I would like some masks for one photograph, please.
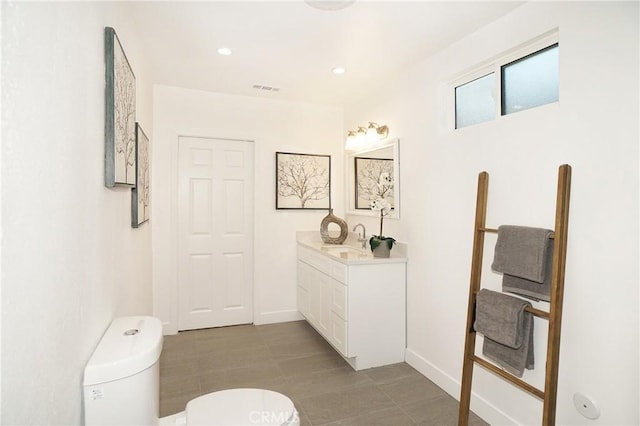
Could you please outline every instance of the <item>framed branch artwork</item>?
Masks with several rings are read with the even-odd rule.
[[[105,183],[106,187],[123,186],[134,187],[136,183],[135,143],[136,121],[136,83],[134,74],[114,29],[109,27],[105,27],[105,166]]]
[[[136,165],[137,165],[135,174],[136,180],[136,186],[132,190],[132,227],[136,228],[145,222],[149,220],[150,214],[150,186],[149,163],[149,140],[140,125],[136,122]]]
[[[393,186],[394,178],[394,172],[393,159],[377,158],[354,157],[355,165],[354,169],[356,194],[355,199],[355,209],[370,210],[370,202],[378,198],[383,198],[389,200],[394,208],[394,190]],[[381,185],[381,176],[387,176],[390,184]]]
[[[276,209],[309,209],[326,210],[331,207],[330,197],[331,169],[330,155],[319,155],[276,152]]]

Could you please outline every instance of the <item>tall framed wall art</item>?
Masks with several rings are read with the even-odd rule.
[[[149,220],[150,214],[150,185],[149,162],[149,156],[150,152],[149,148],[150,142],[140,125],[136,122],[136,186],[132,190],[132,221],[131,223],[133,228],[136,228],[145,222]]]
[[[135,76],[114,29],[110,27],[105,27],[104,35],[105,39],[105,183],[106,187],[123,186],[134,187],[136,176],[135,144],[136,130],[136,83]]]

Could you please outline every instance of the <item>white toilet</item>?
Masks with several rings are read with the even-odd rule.
[[[159,319],[147,316],[116,318],[106,331],[85,368],[84,379],[84,405],[85,425],[226,425],[299,426],[299,416],[292,401],[287,397],[274,391],[259,389],[233,389],[209,393],[189,401],[184,411],[164,418],[159,418],[159,359],[162,348],[162,326]]]

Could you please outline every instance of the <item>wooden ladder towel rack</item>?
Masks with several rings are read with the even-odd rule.
[[[475,355],[475,347],[476,333],[474,328],[476,297],[480,287],[485,232],[497,233],[497,229],[486,228],[486,222],[488,183],[488,172],[480,172],[478,179],[478,183],[473,248],[464,356],[458,426],[468,426],[474,362],[478,364],[524,390],[543,400],[543,409],[542,426],[555,425],[559,357],[562,311],[567,244],[570,193],[571,179],[571,167],[566,164],[559,167],[557,191],[554,239],[554,245],[549,312],[529,307],[525,309],[534,315],[548,320],[548,334],[545,379],[545,386],[543,391],[514,376],[491,363]]]

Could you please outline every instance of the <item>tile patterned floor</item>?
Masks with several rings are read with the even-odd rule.
[[[458,402],[411,367],[403,363],[355,372],[319,334],[304,321],[260,326],[249,325],[190,331],[165,337],[160,363],[160,415],[166,416],[183,410],[189,400],[206,393],[230,388],[249,387],[269,389],[283,393],[292,399],[300,414],[301,426],[332,425],[364,426],[383,425],[457,425]],[[472,413],[470,424],[476,426],[487,424]]]

